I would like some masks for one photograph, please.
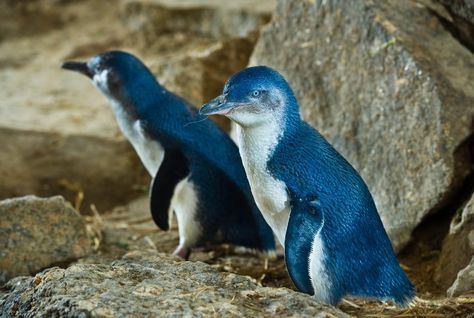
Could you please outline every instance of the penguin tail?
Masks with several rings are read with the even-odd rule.
[[[416,295],[415,289],[411,282],[407,279],[407,284],[403,285],[401,289],[396,292],[392,300],[393,300],[396,305],[400,307],[405,308],[412,304]]]
[[[387,296],[388,299],[393,301],[397,306],[404,308],[408,307],[413,301],[416,295],[415,287],[408,278],[403,270],[399,267],[397,271],[393,275],[391,280],[393,282],[388,290],[389,292]]]
[[[377,275],[367,275],[361,276],[364,280],[363,282],[359,281],[354,289],[347,293],[357,297],[361,297],[371,299],[376,299],[384,301],[391,301],[396,305],[403,308],[408,307],[412,302],[416,295],[415,288],[404,272],[397,263],[392,263],[390,264],[386,264],[383,267],[373,271]]]
[[[236,246],[235,250],[234,251],[239,254],[250,254],[255,255],[261,258],[265,258],[267,259],[274,260],[277,258],[277,254],[275,249],[269,249],[251,248],[243,246]]]

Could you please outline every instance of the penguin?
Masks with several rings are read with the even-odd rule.
[[[285,260],[288,272],[297,289],[313,296],[320,302],[336,305],[344,296],[349,296],[392,301],[401,306],[407,306],[415,295],[414,287],[400,266],[367,186],[355,169],[324,138],[320,133],[300,118],[298,103],[290,86],[283,76],[267,66],[255,66],[243,70],[233,75],[226,83],[222,94],[200,108],[201,115],[221,114],[236,123],[239,150],[254,198],[265,219],[272,228],[279,242],[284,246]]]
[[[163,230],[168,230],[170,226],[170,214],[173,210],[177,220],[179,235],[179,244],[173,253],[188,260],[192,248],[220,243],[228,243],[243,247],[247,250],[258,251],[270,256],[274,255],[275,245],[273,234],[270,227],[265,222],[253,199],[239,155],[237,146],[216,124],[204,117],[200,117],[196,109],[183,99],[161,86],[147,67],[136,57],[129,53],[121,51],[110,51],[93,56],[88,62],[67,62],[62,65],[63,69],[79,72],[91,79],[93,83],[108,99],[114,113],[120,129],[134,148],[152,179],[150,191],[150,208],[153,220]]]

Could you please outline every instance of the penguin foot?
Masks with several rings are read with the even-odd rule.
[[[184,259],[184,260],[188,260],[191,253],[191,249],[186,247],[178,246],[173,253],[173,255],[176,255]]]

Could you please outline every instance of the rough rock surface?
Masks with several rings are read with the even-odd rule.
[[[8,283],[9,293],[0,300],[0,311],[11,317],[37,316],[76,317],[131,317],[154,316],[190,316],[197,317],[213,315],[231,317],[294,316],[305,317],[348,317],[333,307],[318,304],[312,297],[283,288],[267,288],[258,286],[251,278],[228,273],[222,273],[204,263],[183,261],[155,252],[131,252],[122,259],[109,265],[90,264],[74,265],[66,269],[54,268],[42,272],[33,277],[16,278]]]
[[[47,267],[62,263],[68,262],[88,254],[91,250],[91,242],[87,234],[85,223],[83,219],[63,198],[58,196],[44,199],[33,196],[24,197],[0,201],[0,284],[5,283],[8,279],[16,276],[33,274]]]
[[[413,1],[378,1],[368,0],[346,1],[300,1],[280,0],[271,24],[263,31],[251,60],[251,64],[264,64],[274,67],[284,74],[294,89],[301,106],[303,117],[319,130],[352,163],[365,179],[373,194],[384,224],[396,249],[400,249],[408,242],[411,232],[428,213],[436,210],[449,201],[466,176],[474,169],[462,144],[473,134],[474,96],[474,55],[450,34],[430,8]]]
[[[452,286],[447,291],[448,296],[453,297],[461,295],[464,293],[472,292],[474,289],[474,255],[469,264],[459,272]]]
[[[438,284],[446,289],[453,284],[456,278],[455,285],[460,286],[467,284],[461,281],[468,278],[467,274],[469,270],[465,271],[465,274],[457,277],[459,271],[468,266],[474,256],[474,194],[464,208],[459,210],[454,217],[450,226],[449,232],[444,241],[435,277]],[[474,283],[474,281],[471,276],[471,283]],[[459,290],[460,287],[453,290]]]

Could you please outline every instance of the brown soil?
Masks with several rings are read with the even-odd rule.
[[[474,293],[454,298],[446,298],[445,293],[433,281],[433,273],[439,253],[440,244],[447,228],[439,227],[439,220],[433,219],[427,221],[423,229],[415,231],[414,240],[399,256],[400,262],[417,289],[417,298],[409,308],[397,308],[392,303],[354,299],[344,299],[338,307],[344,312],[359,317],[474,317]],[[148,212],[148,200],[145,196],[124,207],[117,208],[112,211],[101,216],[88,217],[91,227],[100,231],[102,236],[96,254],[80,260],[80,262],[108,262],[119,258],[128,251],[139,249],[151,249],[161,252],[171,253],[178,244],[178,235],[176,226],[172,227],[171,231],[167,232],[160,231],[154,224]],[[211,250],[194,250],[190,257],[190,261],[203,261],[221,270],[250,276],[264,286],[275,287],[284,287],[295,289],[287,273],[281,249],[276,259],[266,259],[257,255],[239,253],[230,246],[220,246]]]

